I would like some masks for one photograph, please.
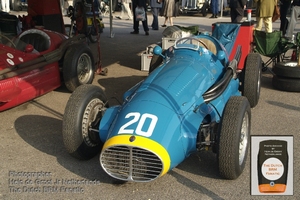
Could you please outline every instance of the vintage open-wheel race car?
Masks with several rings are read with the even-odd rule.
[[[214,24],[213,34],[202,34],[177,39],[174,45],[164,52],[160,46],[154,47],[153,53],[163,59],[152,71],[149,76],[124,93],[122,104],[109,107],[108,99],[102,89],[94,85],[83,85],[77,88],[71,95],[65,108],[62,133],[65,146],[68,152],[73,156],[80,159],[88,159],[100,154],[100,163],[105,172],[114,178],[125,181],[148,182],[162,176],[185,160],[190,154],[202,150],[212,150],[217,156],[220,176],[227,179],[236,179],[243,171],[248,153],[251,124],[251,108],[257,105],[260,94],[260,83],[262,62],[259,54],[252,52],[250,45],[253,39],[253,27],[252,23],[244,24],[221,24]]]
[[[99,73],[108,73],[101,69],[99,31],[98,27],[92,30],[93,24],[84,23],[87,25],[80,28],[81,32],[76,32],[71,38],[66,32],[59,0],[50,1],[44,0],[27,0],[28,8],[26,16],[15,16],[1,12],[0,27],[1,32],[0,39],[0,111],[8,109],[35,98],[55,89],[61,86],[62,81],[68,90],[72,92],[80,85],[92,83],[96,72]],[[88,12],[88,15],[81,12],[81,16],[74,16],[83,20],[90,21],[93,5],[84,0],[80,0],[82,7],[86,6],[88,7],[82,10]]]

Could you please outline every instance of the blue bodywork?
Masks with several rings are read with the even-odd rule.
[[[231,96],[241,96],[239,89],[239,79],[234,76],[235,70],[229,62],[228,54],[224,47],[213,37],[205,34],[201,34],[190,38],[182,39],[163,54],[160,47],[155,47],[154,54],[161,54],[164,58],[163,63],[150,73],[148,77],[127,91],[124,95],[122,105],[110,107],[106,111],[101,121],[99,129],[102,142],[110,141],[120,136],[128,136],[130,141],[139,138],[146,138],[146,141],[153,141],[161,146],[167,153],[169,157],[169,161],[162,161],[166,172],[174,168],[193,152],[197,151],[197,143],[199,135],[199,130],[202,124],[219,123],[226,103]],[[201,45],[196,44],[199,39],[202,41],[209,40],[217,52],[214,53]],[[207,93],[211,89],[223,80],[226,73],[231,74],[229,79],[215,89],[217,94]],[[117,142],[110,142],[110,144],[104,144],[102,152],[106,149],[118,145],[122,145],[122,139]],[[160,150],[152,150],[152,152],[160,157]],[[128,145],[128,140],[123,145]],[[100,156],[100,161],[104,158]],[[102,165],[106,171],[104,164]],[[170,162],[166,164],[163,162]]]

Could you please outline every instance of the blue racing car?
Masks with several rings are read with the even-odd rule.
[[[206,33],[178,39],[172,47],[164,51],[160,46],[156,46],[153,52],[161,61],[151,69],[148,77],[127,91],[123,96],[123,104],[110,107],[106,96],[101,88],[94,85],[82,85],[73,92],[66,106],[63,121],[63,141],[68,152],[73,156],[80,159],[88,159],[100,154],[100,163],[105,172],[114,178],[125,181],[148,182],[162,176],[185,160],[192,153],[203,150],[210,150],[217,154],[219,175],[226,179],[236,179],[243,172],[248,151],[251,122],[251,108],[257,105],[259,98],[262,61],[260,55],[252,52],[251,46],[253,25],[249,24],[214,24],[212,35]]]

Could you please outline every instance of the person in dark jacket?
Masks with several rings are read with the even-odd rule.
[[[298,20],[298,16],[300,15],[300,0],[293,0],[292,5],[292,10],[291,14],[290,21],[287,28],[286,35],[287,38],[292,38],[293,33]]]
[[[287,14],[289,7],[290,9],[291,4],[291,0],[280,0],[280,22],[281,20],[280,25],[280,31],[282,31],[282,35],[285,35],[286,33],[287,28],[289,21],[288,23]]]
[[[230,9],[231,22],[236,23],[241,22],[242,19],[244,15],[244,10],[246,7],[247,0],[231,0],[229,5]]]
[[[161,9],[163,4],[161,0],[150,0],[150,4],[151,10],[153,16],[152,25],[151,23],[152,30],[158,30],[159,28],[158,15],[159,17],[160,9]]]
[[[147,11],[147,9],[146,0],[132,0],[132,4],[133,18],[133,27],[134,31],[129,33],[134,34],[139,34],[139,21],[136,20],[136,16],[135,9],[138,7],[143,7],[146,13]],[[149,30],[147,18],[147,12],[145,15],[145,19],[146,20],[142,21],[143,28],[145,32],[145,35],[149,35]]]

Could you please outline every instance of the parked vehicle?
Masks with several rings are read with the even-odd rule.
[[[82,32],[71,38],[66,35],[60,4],[60,0],[53,1],[43,0],[28,0],[28,15],[16,17],[4,13],[0,20],[0,31],[1,29],[0,41],[0,111],[8,109],[35,98],[60,87],[63,81],[69,91],[74,91],[75,88],[83,84],[89,84],[93,82],[95,73],[105,73],[101,70],[99,51],[99,32],[94,32],[98,29],[93,29],[94,33],[90,31],[92,25],[84,26],[85,30],[81,29]],[[22,23],[22,27],[17,31],[19,19]],[[84,14],[82,20],[88,21]]]
[[[182,6],[182,1],[179,1],[179,9],[180,13],[184,14],[193,13],[200,13],[205,17],[210,10],[210,0],[189,0],[185,1],[187,2],[186,6]]]
[[[248,48],[252,38],[248,37],[253,32],[253,25],[249,24],[214,24],[213,36],[207,34],[203,34],[177,39],[174,45],[164,52],[160,46],[154,47],[153,53],[163,58],[161,63],[153,70],[145,80],[141,81],[124,93],[122,104],[109,107],[108,99],[102,89],[94,85],[82,85],[74,91],[68,101],[64,112],[62,133],[65,146],[68,152],[73,156],[80,159],[88,159],[100,154],[100,163],[105,172],[114,178],[125,181],[148,182],[162,176],[185,160],[190,154],[203,150],[211,150],[217,155],[219,174],[225,179],[236,179],[243,172],[249,148],[249,139],[251,127],[251,108],[257,105],[260,92],[261,60],[260,55],[243,48]],[[234,41],[226,41],[218,35],[227,36]]]

